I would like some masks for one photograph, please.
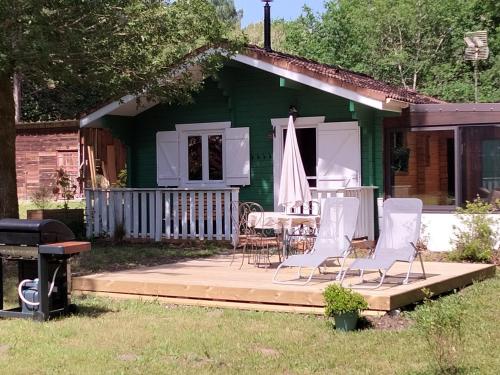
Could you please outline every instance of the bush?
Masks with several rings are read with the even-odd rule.
[[[492,228],[496,220],[486,215],[493,211],[493,207],[491,204],[484,202],[478,197],[472,202],[466,201],[466,208],[457,208],[458,221],[462,224],[454,227],[455,234],[455,238],[454,242],[455,248],[449,255],[450,260],[459,261],[482,262],[491,262],[493,248],[496,242],[496,236]]]
[[[67,210],[69,207],[69,201],[74,199],[77,191],[77,186],[71,182],[69,175],[65,172],[63,168],[59,168],[61,169],[56,170],[56,182],[55,180],[56,185],[53,189],[53,194],[57,196],[60,195],[63,200],[63,208]]]
[[[463,345],[463,326],[465,311],[463,297],[459,295],[454,295],[445,299],[433,301],[429,299],[425,300],[423,305],[418,308],[414,314],[417,331],[422,335],[426,342],[429,353],[433,358],[439,374],[455,374],[460,373]]]
[[[117,188],[126,188],[127,186],[127,178],[128,180],[127,170],[125,167],[124,169],[120,170],[118,174],[116,184],[115,184]]]
[[[52,200],[52,189],[48,187],[44,186],[40,186],[32,195],[31,198],[31,202],[39,209],[43,209],[47,208]]]
[[[325,308],[325,314],[327,317],[331,317],[335,315],[350,312],[358,312],[368,307],[367,303],[362,295],[349,289],[344,288],[340,285],[332,284],[327,287],[323,293],[326,305]]]

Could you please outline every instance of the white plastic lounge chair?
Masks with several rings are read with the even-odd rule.
[[[291,256],[279,265],[274,275],[273,280],[274,283],[288,284],[298,284],[305,285],[310,281],[316,269],[323,265],[329,259],[334,258],[341,259],[341,268],[336,278],[339,279],[346,259],[351,250],[351,242],[355,229],[357,220],[359,204],[359,200],[354,197],[333,197],[325,199],[324,205],[321,214],[321,219],[319,231],[314,245],[312,249],[309,253]],[[277,276],[282,267],[298,267],[298,279],[283,281],[278,280]],[[311,268],[311,271],[306,281],[300,281],[301,277],[301,268]]]
[[[414,198],[392,198],[385,200],[383,208],[383,221],[380,236],[373,254],[372,258],[357,259],[346,269],[341,278],[341,284],[343,283],[346,273],[351,270],[360,270],[360,275],[362,284],[358,285],[352,285],[351,288],[369,288],[374,289],[380,287],[383,283],[389,269],[397,262],[408,262],[409,266],[406,276],[403,281],[403,284],[407,284],[410,275],[412,264],[416,256],[419,256],[424,278],[426,278],[423,262],[420,254],[417,250],[416,245],[420,235],[422,204],[421,200]],[[365,270],[378,270],[380,274],[380,280],[378,284],[374,286],[363,285],[363,274]]]

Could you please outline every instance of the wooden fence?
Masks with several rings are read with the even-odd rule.
[[[239,198],[239,188],[211,189],[159,189],[86,189],[86,212],[87,224],[86,231],[87,237],[112,237],[119,231],[123,232],[125,238],[147,239],[158,241],[165,239],[235,240],[237,235],[233,228],[238,228],[238,223],[231,218],[237,219],[237,210]],[[376,215],[375,206],[374,187],[358,187],[324,191],[312,190],[313,200],[321,203],[326,197],[341,196],[354,196],[360,200],[360,209],[354,237],[367,237],[374,240]],[[319,204],[306,206],[291,211],[309,214],[318,214]]]
[[[123,231],[126,238],[139,238],[159,241],[163,239],[188,239],[231,240],[232,228],[231,223],[232,209],[238,205],[230,202],[238,202],[239,188],[190,190],[186,189],[120,189],[100,190],[86,189],[86,197],[87,237],[97,237],[114,236],[117,230]]]

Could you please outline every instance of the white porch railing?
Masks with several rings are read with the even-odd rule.
[[[87,237],[113,237],[118,229],[122,230],[126,238],[148,239],[156,241],[167,239],[234,240],[234,228],[238,228],[238,223],[232,222],[232,218],[237,219],[237,203],[239,199],[239,188],[213,189],[138,189],[115,189],[101,190],[85,189],[87,226],[86,231]],[[325,198],[335,196],[353,196],[360,199],[360,209],[354,237],[367,237],[373,240],[375,235],[374,187],[359,187],[333,190],[312,190],[313,200],[320,202]],[[317,214],[317,208],[311,205],[300,209],[302,213]]]
[[[375,216],[375,201],[374,192],[377,187],[369,186],[364,186],[358,187],[323,190],[312,188],[311,193],[313,201],[322,202],[325,198],[332,197],[340,197],[345,196],[358,198],[360,202],[358,218],[354,238],[368,237],[369,240],[374,240],[375,236],[375,220],[377,219]],[[296,209],[290,210],[295,213],[316,214],[318,213],[319,207],[312,205],[304,205],[306,206]]]
[[[226,189],[205,189],[201,190],[179,189],[120,189],[100,190],[86,189],[86,206],[87,226],[86,231],[87,237],[93,237],[114,236],[119,225],[123,230],[126,238],[138,238],[159,241],[163,239],[187,239],[230,240],[232,231],[231,220],[231,207],[238,207],[230,202],[238,202],[239,196],[239,188],[228,188]]]

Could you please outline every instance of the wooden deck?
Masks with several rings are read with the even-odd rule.
[[[322,292],[335,276],[336,267],[327,267],[327,273],[317,276],[307,286],[272,284],[274,268],[259,268],[246,264],[239,270],[239,258],[231,265],[231,256],[218,256],[205,259],[187,261],[153,267],[75,277],[72,283],[73,291],[77,293],[90,293],[121,298],[130,298],[157,299],[168,303],[238,308],[243,309],[314,313],[322,313],[324,304]],[[386,277],[386,283],[376,290],[357,290],[366,297],[371,311],[389,311],[422,300],[424,295],[421,288],[427,288],[436,295],[460,288],[495,274],[495,265],[427,262],[425,268],[428,275],[427,280],[419,279],[420,265],[415,261],[410,284],[402,285],[395,283],[402,278]],[[402,276],[406,269],[406,264],[398,264],[393,267],[391,274]],[[282,277],[292,279],[297,275],[295,270],[285,269]],[[359,278],[347,276],[344,286],[359,283]],[[375,280],[378,276],[378,271],[365,275],[366,280]]]

